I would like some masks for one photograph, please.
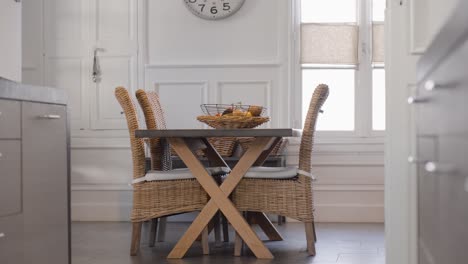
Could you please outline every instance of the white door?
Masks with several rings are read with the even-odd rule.
[[[98,50],[96,53],[98,58],[100,73],[90,92],[91,106],[91,129],[126,129],[127,126],[120,106],[116,100],[114,95],[114,91],[117,86],[124,86],[133,93],[136,89],[138,79],[137,72],[138,46],[137,21],[137,5],[138,1],[132,0],[91,0],[93,8],[92,18],[93,30],[92,34],[95,45],[93,48]]]
[[[1,37],[0,46],[0,77],[1,77],[19,82],[21,81],[21,67],[22,63],[21,54],[22,50],[21,47],[21,5],[20,1],[12,0],[0,0],[0,39]]]
[[[45,85],[66,90],[68,94],[71,117],[71,126],[72,130],[83,130],[89,128],[89,115],[88,88],[90,84],[90,69],[91,59],[89,58],[90,34],[90,26],[87,14],[90,7],[89,0],[44,0],[44,38],[45,42],[44,61],[44,75]]]
[[[45,81],[48,86],[66,89],[69,97],[71,111],[71,130],[81,130],[126,129],[126,123],[120,107],[115,99],[113,92],[116,86],[123,86],[134,91],[137,81],[137,54],[138,50],[137,33],[137,1],[131,0],[44,0],[45,34]],[[93,78],[94,55],[96,48],[100,72],[100,76],[96,82]]]

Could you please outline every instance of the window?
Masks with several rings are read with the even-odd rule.
[[[385,130],[385,70],[382,68],[373,69],[373,73],[372,80],[373,78],[372,88],[372,115],[373,113],[372,120],[373,130]]]
[[[313,91],[318,84],[324,83],[330,86],[330,95],[323,109],[324,113],[317,125],[317,130],[324,131],[337,131],[352,132],[362,136],[371,135],[373,131],[385,130],[385,73],[383,57],[384,51],[384,20],[385,0],[301,0],[301,51],[302,91],[302,120],[305,119]]]
[[[301,7],[301,21],[304,23],[325,23],[352,22],[356,22],[357,20],[356,4],[357,4],[356,0],[302,0]]]
[[[355,93],[354,94],[355,73],[355,69],[315,69],[303,69],[303,94],[302,98],[303,112],[304,119],[307,113],[314,88],[318,85],[317,80],[328,85],[333,88],[333,92],[329,97],[322,110],[323,110],[325,114],[320,116],[320,122],[317,123],[317,130],[344,131],[353,131],[355,127],[354,112],[355,107],[354,103]],[[340,122],[336,122],[336,120],[340,120]]]
[[[379,53],[381,58],[374,59],[372,75],[372,126],[373,130],[385,130],[385,111],[386,107],[385,102],[385,77],[384,60],[383,56],[384,52],[384,26],[385,8],[386,0],[372,0],[372,9],[373,39],[372,37],[374,55]],[[380,43],[380,47],[375,47],[379,45]]]

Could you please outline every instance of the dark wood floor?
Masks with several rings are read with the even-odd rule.
[[[233,257],[233,243],[224,243],[220,246],[215,246],[214,241],[210,241],[211,255],[203,257],[200,243],[196,242],[183,260],[167,260],[166,256],[187,227],[187,223],[168,223],[167,236],[166,242],[157,242],[156,248],[149,248],[147,240],[148,226],[144,228],[140,254],[136,257],[129,257],[130,229],[130,223],[97,223],[84,222],[73,224],[72,237],[72,264],[133,264],[178,263],[185,264],[198,263],[211,264],[215,263],[228,264],[253,263],[270,264],[283,263],[300,264],[304,263],[323,264],[384,264],[384,228],[382,224],[317,224],[317,230],[318,240],[316,257],[309,257],[306,253],[306,246],[304,228],[301,223],[288,223],[278,228],[286,240],[277,242],[266,242],[267,247],[271,250],[276,259],[271,261],[257,260],[249,250],[244,250],[243,257]],[[259,231],[261,239],[267,240],[265,236]],[[212,233],[209,239],[214,240]],[[231,242],[234,236],[231,232]]]

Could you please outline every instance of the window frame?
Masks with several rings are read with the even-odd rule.
[[[293,63],[291,75],[293,88],[292,109],[294,114],[293,127],[299,128],[303,128],[302,103],[302,69],[355,69],[355,122],[354,131],[317,131],[316,133],[318,138],[340,138],[344,139],[369,138],[383,138],[385,135],[385,130],[373,130],[372,95],[373,91],[372,87],[373,69],[384,68],[384,65],[373,65],[372,60],[372,37],[373,15],[372,4],[373,0],[357,0],[357,5],[356,9],[357,15],[357,24],[359,29],[358,58],[358,65],[302,65],[300,59],[301,41],[301,0],[294,0],[292,4],[293,33],[293,44],[291,42]]]

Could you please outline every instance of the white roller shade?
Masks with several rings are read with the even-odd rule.
[[[373,63],[384,63],[385,51],[385,27],[383,23],[378,23],[380,24],[373,24],[373,29],[372,33],[373,37],[372,36],[373,42],[373,57],[372,59]]]
[[[358,63],[358,26],[351,24],[323,24],[307,23],[301,25],[301,60],[302,64],[352,64],[354,65]]]

